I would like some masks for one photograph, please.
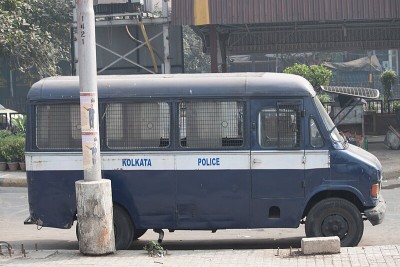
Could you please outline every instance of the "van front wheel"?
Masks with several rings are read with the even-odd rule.
[[[321,201],[314,206],[309,212],[306,217],[305,230],[307,237],[313,237],[336,236],[340,237],[341,247],[347,247],[356,246],[360,241],[363,234],[364,226],[361,214],[355,205],[345,199],[335,198],[330,198]]]

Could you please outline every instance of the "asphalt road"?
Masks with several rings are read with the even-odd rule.
[[[215,233],[204,231],[178,231],[171,233],[166,231],[163,244],[164,248],[185,250],[200,249],[261,249],[299,247],[301,239],[304,235],[304,225],[297,229],[263,229],[241,230],[220,230]],[[39,249],[79,249],[75,234],[75,227],[67,230],[44,228],[38,230],[35,225],[24,225],[23,221],[29,216],[26,188],[0,187],[0,241],[7,241],[17,250],[23,243],[26,249],[34,249],[36,243]],[[400,203],[398,199],[400,192],[400,179],[393,179],[384,182],[382,194],[387,202],[387,210],[384,222],[377,226],[372,226],[369,222],[365,222],[365,232],[359,246],[384,245],[400,244]],[[146,243],[151,240],[157,240],[159,235],[150,230],[131,248],[141,250]]]

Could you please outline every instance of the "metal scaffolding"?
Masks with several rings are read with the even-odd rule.
[[[110,8],[109,14],[95,14],[95,21],[96,31],[108,30],[112,35],[108,38],[113,38],[112,31],[116,29],[121,29],[122,26],[125,30],[125,33],[135,44],[133,48],[126,52],[122,53],[99,42],[97,38],[95,47],[100,48],[97,57],[107,54],[117,58],[114,60],[103,60],[97,65],[98,74],[104,74],[113,67],[117,66],[122,61],[140,69],[142,72],[151,74],[158,73],[171,73],[169,26],[170,22],[170,16],[168,10],[168,0],[162,0],[162,11],[156,15],[153,13],[137,11],[133,12],[111,13],[114,9]],[[73,36],[72,43],[72,48],[73,74],[79,73],[79,67],[77,43],[77,35],[76,7],[74,4],[72,32]],[[151,68],[129,57],[131,55],[139,52],[138,49],[149,51],[151,59]],[[129,26],[135,26],[140,29],[145,41],[133,36],[129,30]],[[162,54],[153,48],[156,41],[162,38]],[[162,30],[154,33],[154,26],[161,26]],[[159,72],[156,57],[161,64],[161,69]],[[151,36],[147,31],[148,28],[152,28]],[[109,61],[105,64],[103,61]],[[113,40],[118,42],[119,40]]]

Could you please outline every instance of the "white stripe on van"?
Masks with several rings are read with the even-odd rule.
[[[250,157],[250,151],[193,151],[187,152],[183,151],[175,152],[150,152],[146,153],[130,152],[102,152],[102,169],[105,170],[232,170],[259,169],[304,169],[329,168],[329,151],[306,151],[305,165],[302,150],[295,151],[252,151]],[[26,154],[26,167],[28,171],[82,170],[82,154],[68,152],[64,153],[58,152],[31,152]]]

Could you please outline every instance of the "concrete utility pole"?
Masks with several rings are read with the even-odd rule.
[[[168,17],[169,19],[168,12],[168,0],[162,0],[162,13],[163,17],[168,19],[167,20],[163,25],[163,34],[164,54],[164,73],[166,74],[170,74],[171,72],[170,55],[169,36],[169,22]]]
[[[77,213],[79,232],[79,248],[81,253],[88,255],[103,255],[115,252],[115,245],[113,223],[113,212],[111,186],[111,180],[106,180],[101,178],[101,166],[100,147],[98,109],[96,52],[95,37],[95,20],[93,6],[93,0],[76,0],[77,20],[77,34],[79,69],[80,105],[81,118],[82,146],[84,180],[76,182]]]

